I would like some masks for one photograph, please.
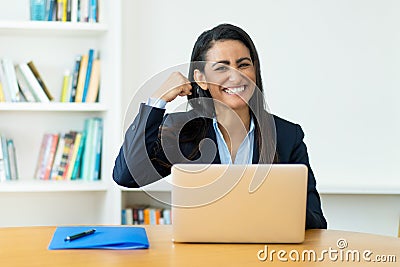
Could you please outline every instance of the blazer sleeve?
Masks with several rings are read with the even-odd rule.
[[[299,125],[296,125],[296,138],[295,145],[290,157],[290,162],[301,163],[305,164],[308,168],[308,177],[307,196],[306,219],[306,229],[314,229],[312,228],[327,229],[327,223],[323,214],[321,207],[321,203],[319,195],[316,188],[316,180],[310,165],[306,146],[303,140],[304,136],[304,132]]]
[[[115,161],[113,172],[113,179],[117,184],[125,187],[136,188],[152,183],[166,176],[170,173],[170,168],[167,167],[168,164],[162,164],[168,162],[163,154],[162,150],[158,149],[160,143],[159,136],[159,130],[163,122],[165,110],[148,106],[141,103],[138,114],[126,132],[123,144]]]

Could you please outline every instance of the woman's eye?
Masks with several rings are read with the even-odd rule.
[[[252,64],[247,63],[243,63],[239,65],[239,68],[244,68],[249,66]]]
[[[217,71],[223,71],[227,69],[227,67],[225,66],[218,66],[218,67],[214,69]]]

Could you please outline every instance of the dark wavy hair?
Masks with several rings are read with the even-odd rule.
[[[206,60],[206,54],[213,46],[217,41],[232,40],[237,40],[244,44],[249,50],[251,59],[255,68],[256,76],[256,89],[249,101],[250,111],[256,126],[255,134],[259,150],[259,163],[274,163],[278,162],[278,157],[276,151],[276,136],[274,120],[272,115],[266,111],[260,67],[260,63],[257,51],[253,42],[249,35],[242,28],[229,24],[221,24],[211,29],[203,32],[198,38],[193,48],[190,64],[188,78],[192,86],[192,94],[187,96],[189,103],[196,112],[210,115],[214,109],[209,107],[210,101],[201,101],[202,98],[211,98],[210,90],[202,90],[198,84],[194,81],[194,70],[198,69],[199,71],[204,72],[204,63]],[[203,130],[194,135],[192,140],[201,140],[206,136],[208,124],[203,120],[197,127]],[[193,151],[192,155],[196,155],[196,151]]]

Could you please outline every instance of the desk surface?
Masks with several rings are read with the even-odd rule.
[[[94,266],[219,266],[286,266],[290,265],[307,266],[324,266],[328,265],[339,266],[343,265],[350,266],[399,266],[400,258],[400,239],[393,237],[388,237],[368,234],[330,230],[307,230],[305,243],[299,244],[267,244],[267,251],[268,257],[263,262],[259,258],[265,258],[265,244],[175,244],[171,242],[172,226],[145,226],[150,242],[150,249],[144,250],[127,250],[123,251],[107,250],[63,250],[51,251],[47,248],[56,227],[30,227],[0,228],[0,266],[59,266],[83,266],[87,267]],[[366,264],[364,257],[372,262],[378,259],[387,261],[386,263]],[[311,251],[315,251],[317,260],[315,263]],[[299,255],[299,261],[293,262],[297,254]],[[281,249],[284,252],[279,252],[282,260],[278,259],[278,253]],[[357,263],[358,252],[361,260]],[[321,256],[325,258],[321,261],[317,261]],[[285,258],[289,262],[282,262]],[[337,246],[346,246],[341,249]]]

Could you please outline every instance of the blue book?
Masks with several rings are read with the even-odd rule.
[[[93,63],[94,55],[94,50],[92,49],[90,49],[88,53],[88,61],[86,74],[84,87],[83,89],[82,102],[86,102],[86,98],[90,81],[92,67]]]
[[[94,156],[93,171],[92,180],[99,180],[100,178],[101,158],[102,142],[103,128],[103,123],[101,118],[97,118],[96,120],[96,124],[95,124],[97,129],[96,131],[94,143]]]
[[[46,13],[46,0],[30,0],[30,8],[31,20],[36,21],[43,21],[47,19],[45,17]]]
[[[70,249],[104,249],[121,250],[144,249],[149,248],[149,243],[145,229],[141,227],[121,226],[65,226],[61,227],[57,227],[52,239],[48,247],[49,250]],[[94,233],[69,241],[65,238],[91,230],[95,229]]]

